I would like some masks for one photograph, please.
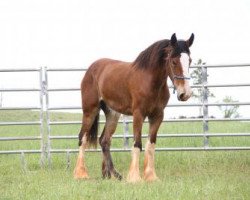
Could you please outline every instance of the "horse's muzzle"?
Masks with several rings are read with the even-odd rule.
[[[179,101],[187,101],[191,96],[192,95],[192,91],[190,87],[188,86],[189,87],[185,87],[177,88],[177,97]]]
[[[191,96],[191,94],[183,93],[181,93],[177,95],[178,100],[181,101],[187,101]]]

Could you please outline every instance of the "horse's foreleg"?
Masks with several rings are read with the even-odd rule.
[[[112,136],[116,129],[120,114],[113,111],[110,111],[105,113],[106,117],[106,123],[102,134],[99,140],[99,142],[102,148],[103,157],[102,168],[102,172],[103,178],[111,178],[111,176],[113,176],[119,180],[123,179],[122,178],[122,176],[115,170],[110,152],[110,148]]]
[[[144,179],[147,181],[153,181],[158,179],[158,178],[155,172],[154,159],[155,147],[155,143],[151,143],[150,140],[148,140],[145,147],[145,151],[144,166]]]
[[[133,122],[134,140],[134,146],[132,149],[132,160],[130,166],[129,173],[127,178],[128,182],[137,182],[141,181],[140,173],[139,168],[139,161],[140,151],[142,150],[141,133],[142,126],[144,119],[144,118],[140,111],[139,113],[138,111],[133,113],[134,122]]]
[[[146,144],[145,149],[144,169],[144,179],[147,181],[153,181],[158,179],[157,174],[156,176],[154,162],[155,147],[157,132],[162,121],[163,117],[163,112],[162,112],[156,116],[149,118],[150,127],[149,138]]]

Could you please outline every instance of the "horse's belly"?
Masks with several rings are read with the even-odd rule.
[[[100,77],[98,81],[99,88],[99,92],[101,97],[109,107],[117,112],[128,115],[132,115],[132,104],[131,97],[128,86],[126,75],[126,71],[124,71],[119,68],[108,72],[106,72],[106,74]]]
[[[105,98],[105,94],[103,99],[108,106],[113,110],[122,114],[128,115],[132,115],[132,111],[131,104],[129,101],[124,98],[114,98],[114,97],[110,99],[109,98]]]

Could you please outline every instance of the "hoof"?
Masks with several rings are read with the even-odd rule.
[[[121,181],[122,180],[122,176],[116,171],[114,170],[113,174],[115,178]]]
[[[129,174],[127,178],[127,181],[130,183],[137,183],[142,181],[142,179],[139,174]]]
[[[106,170],[102,171],[103,178],[105,179],[106,178],[111,179],[109,178],[113,177],[119,180],[122,180],[122,176],[115,170],[110,171]]]
[[[144,180],[148,182],[151,182],[161,180],[155,175],[157,174],[153,171],[146,170],[144,173]]]
[[[89,179],[89,177],[86,171],[87,170],[85,170],[82,168],[76,168],[74,171],[74,178],[77,179]]]

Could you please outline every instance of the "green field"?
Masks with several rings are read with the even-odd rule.
[[[125,179],[121,181],[111,180],[103,180],[101,177],[101,153],[86,153],[86,161],[91,180],[74,181],[72,174],[76,158],[76,154],[71,154],[69,168],[67,164],[66,154],[52,154],[52,168],[41,169],[39,165],[40,155],[26,154],[25,159],[26,167],[24,168],[19,155],[0,155],[0,200],[5,199],[100,199],[189,199],[250,199],[250,157],[248,151],[222,151],[218,152],[156,152],[156,171],[161,180],[153,183],[148,183],[128,184]],[[214,122],[209,124],[209,129],[211,133],[250,132],[250,122]],[[194,122],[196,123],[173,123],[163,124],[160,129],[159,133],[198,133],[202,132],[202,123]],[[39,127],[35,126],[0,126],[0,133],[1,137],[22,136],[39,136]],[[203,145],[203,138],[160,138],[157,143],[157,147],[177,147],[181,146],[190,147],[198,147]],[[22,121],[37,120],[39,117],[39,113],[26,111],[0,111],[0,121]],[[222,138],[210,138],[210,146],[250,146],[250,138],[246,137],[226,137]],[[40,141],[9,141],[0,143],[0,150],[27,149],[40,149]],[[118,171],[126,178],[130,161],[130,152],[124,153],[112,153],[114,163]],[[59,126],[51,126],[51,135],[77,135],[79,129],[79,125]],[[53,113],[50,119],[54,121],[63,120],[67,121],[80,120],[81,114],[57,113]],[[77,148],[77,140],[56,140],[51,142],[52,148]],[[112,145],[113,148],[119,148],[123,147],[123,141],[114,138]],[[124,131],[120,125],[116,131],[119,135]],[[143,152],[141,158],[141,173],[143,169]],[[147,123],[143,129],[143,133],[147,133]],[[132,132],[130,125],[130,133]]]

